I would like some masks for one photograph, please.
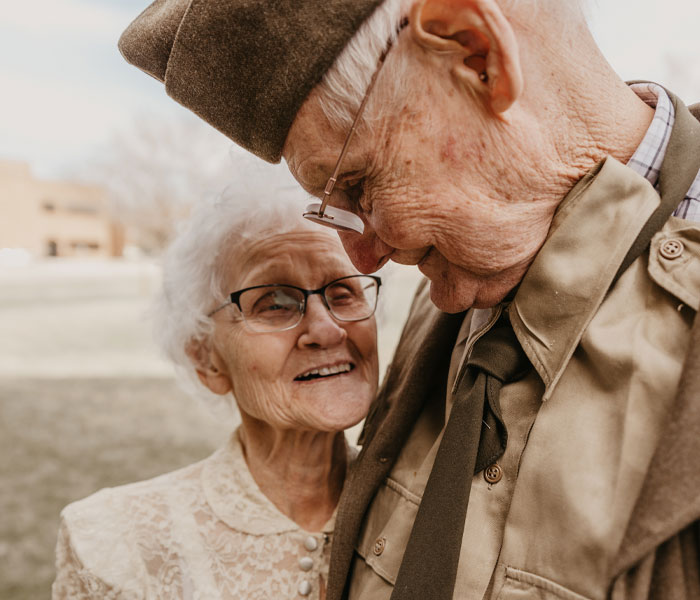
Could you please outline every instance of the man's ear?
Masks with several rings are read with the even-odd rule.
[[[224,395],[233,391],[233,387],[231,379],[225,364],[216,350],[209,343],[202,340],[190,340],[185,347],[185,352],[193,364],[200,381],[212,392],[219,395]]]
[[[523,81],[518,48],[513,29],[495,0],[419,0],[411,7],[410,26],[415,41],[427,50],[444,56],[452,73],[464,86],[483,100],[495,114],[503,113],[516,101],[522,92]]]

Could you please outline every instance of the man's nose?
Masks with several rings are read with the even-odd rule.
[[[304,328],[299,338],[299,345],[305,347],[313,346],[318,347],[332,347],[341,343],[347,338],[347,330],[337,321],[332,317],[323,300],[318,294],[308,296],[305,312],[302,323],[298,326]]]
[[[365,231],[361,234],[346,232],[339,233],[340,238],[346,252],[355,267],[362,273],[366,274],[375,272],[385,264],[389,259],[395,249],[381,240],[373,229],[365,222]]]

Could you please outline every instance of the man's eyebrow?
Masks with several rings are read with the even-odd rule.
[[[325,187],[325,182],[322,182],[299,182],[300,186],[309,194],[315,198],[319,198],[323,194]]]
[[[322,195],[333,168],[333,165],[328,165],[321,163],[310,164],[310,161],[306,161],[306,169],[303,165],[291,173],[302,188],[309,193],[317,197]]]
[[[345,171],[341,171],[338,176],[338,180],[344,180],[357,178],[365,176],[365,169],[359,168],[361,169],[354,169]]]
[[[292,176],[300,187],[309,194],[313,194],[316,182],[311,179],[307,177],[303,170],[293,169],[288,165],[289,170]]]

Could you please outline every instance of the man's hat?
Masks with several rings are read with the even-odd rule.
[[[269,162],[279,162],[286,137],[298,110],[360,26],[383,0],[156,0],[125,30],[119,41],[119,48],[125,59],[162,82],[170,96],[246,149]]]

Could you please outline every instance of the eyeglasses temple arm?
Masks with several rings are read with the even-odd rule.
[[[340,170],[341,164],[349,146],[349,144],[355,132],[360,118],[363,112],[371,91],[377,78],[380,68],[373,75],[369,85],[354,119],[344,144],[333,172],[327,183],[324,194],[321,206],[319,210],[319,216],[323,217],[325,209],[332,193]],[[384,64],[383,56],[379,66]]]
[[[233,304],[230,300],[219,306],[207,314],[208,317],[210,317],[224,308],[230,304]]]
[[[386,48],[379,58],[377,68],[373,74],[357,112],[350,129],[333,172],[327,183],[323,196],[322,202],[317,215],[322,218],[338,177],[341,165],[365,107],[378,76],[385,61],[387,55],[393,44],[393,40],[389,40]],[[408,21],[404,19],[399,26],[397,33],[407,25]]]

